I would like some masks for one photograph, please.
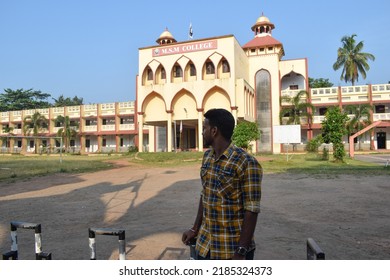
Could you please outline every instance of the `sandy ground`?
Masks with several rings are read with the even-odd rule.
[[[189,248],[181,244],[181,233],[192,225],[196,213],[200,190],[199,166],[168,168],[148,168],[136,166],[123,161],[115,169],[80,175],[60,174],[32,179],[28,181],[9,184],[0,183],[0,253],[10,252],[10,221],[21,221],[42,224],[42,243],[44,252],[51,252],[55,260],[90,259],[88,228],[95,227],[125,229],[126,235],[126,259],[140,260],[161,259],[189,259]],[[367,177],[363,175],[359,176],[314,176],[287,174],[265,174],[263,181],[262,211],[259,217],[255,236],[258,247],[255,255],[255,259],[285,260],[290,259],[306,259],[306,241],[308,237],[314,238],[325,253],[327,259],[390,259],[390,185],[388,176]],[[96,236],[97,259],[118,259],[118,238],[111,236]],[[19,259],[34,259],[34,230],[18,229]]]

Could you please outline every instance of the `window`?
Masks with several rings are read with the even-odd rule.
[[[260,110],[263,111],[268,111],[269,109],[269,102],[260,102]]]
[[[120,147],[123,147],[124,145],[124,139],[122,138],[120,138]]]
[[[124,119],[122,118],[120,118],[120,124],[124,124]]]
[[[264,52],[266,50],[264,48],[260,48],[260,52]]]
[[[103,119],[102,122],[103,125],[106,125],[107,123],[107,119]]]
[[[86,121],[85,125],[88,126],[92,125],[91,124],[91,120],[86,120]]]
[[[17,125],[17,129],[21,129],[22,128],[22,124],[20,123],[18,124]]]
[[[228,73],[230,72],[230,68],[229,64],[227,60],[223,60],[222,63],[222,72],[224,73]]]
[[[191,63],[190,66],[190,76],[196,76],[196,70],[195,65]]]
[[[206,62],[206,74],[213,74],[215,73],[215,69],[214,65],[211,61],[207,61],[209,62]]]
[[[75,141],[76,140],[72,139],[70,141],[70,146],[73,147],[75,146]]]
[[[32,140],[30,140],[29,146],[30,148],[34,148],[34,141]]]
[[[151,69],[149,67],[147,70],[147,79],[150,80],[148,81],[153,80],[153,73]]]
[[[104,137],[102,140],[102,146],[105,147],[106,147],[107,143],[106,144],[106,140]]]
[[[298,85],[291,85],[289,86],[290,90],[298,90]]]
[[[166,79],[166,72],[164,68],[162,68],[161,71],[161,79]]]
[[[90,139],[86,139],[85,144],[86,144],[86,148],[90,148]]]
[[[18,148],[22,148],[22,141],[20,140],[18,140],[17,145]]]
[[[320,116],[324,116],[326,114],[327,108],[323,107],[321,108],[319,108],[319,112]]]
[[[375,113],[385,113],[385,106],[383,105],[375,105]]]
[[[273,51],[273,47],[268,47],[268,51]]]
[[[182,70],[180,66],[179,65],[175,65],[174,68],[174,77],[182,77]]]

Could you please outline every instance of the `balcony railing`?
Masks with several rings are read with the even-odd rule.
[[[385,120],[390,120],[390,113],[376,113],[374,114],[373,115],[373,119],[374,121]]]
[[[85,126],[84,129],[85,132],[96,132],[97,130],[97,125],[91,125],[89,126]]]
[[[102,125],[101,128],[102,131],[115,131],[115,124],[112,124],[108,125]]]
[[[135,129],[135,125],[133,124],[120,124],[119,129],[120,130],[133,130]]]

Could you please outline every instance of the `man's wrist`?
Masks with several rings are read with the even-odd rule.
[[[247,252],[248,254],[248,248],[246,247],[240,246],[236,249],[235,253],[241,256],[246,256]]]

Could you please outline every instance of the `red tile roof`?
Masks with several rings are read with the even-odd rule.
[[[243,46],[241,47],[243,48],[262,47],[280,45],[282,45],[282,43],[275,39],[271,36],[265,36],[263,37],[256,37],[252,40],[247,43]]]

